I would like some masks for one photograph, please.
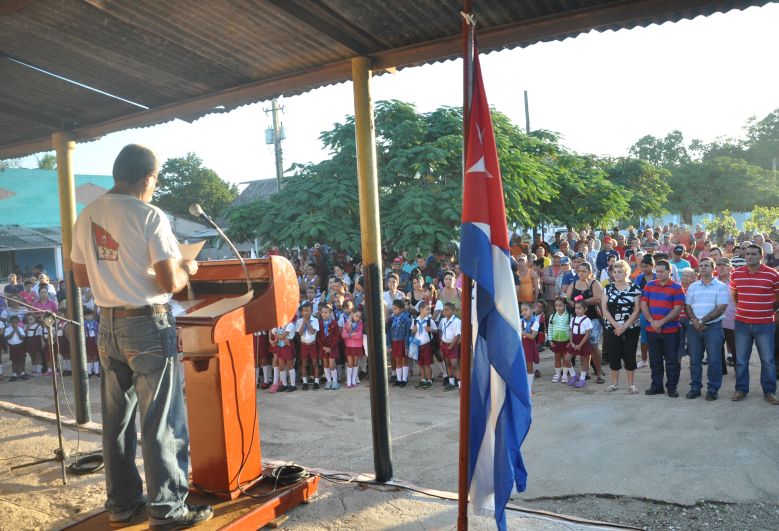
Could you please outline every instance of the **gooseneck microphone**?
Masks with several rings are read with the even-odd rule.
[[[234,254],[240,262],[245,276],[247,287],[247,293],[252,291],[252,284],[245,261],[233,243],[211,217],[206,214],[200,205],[196,203],[194,203],[189,206],[189,213],[194,217],[198,218],[216,230],[221,237],[229,246]]]

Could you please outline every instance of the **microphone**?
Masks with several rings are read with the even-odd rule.
[[[194,217],[198,218],[216,230],[221,237],[229,246],[234,254],[240,262],[244,273],[247,286],[247,293],[252,292],[252,284],[245,261],[233,243],[211,217],[207,215],[200,205],[196,203],[192,203],[189,207],[189,213]]]

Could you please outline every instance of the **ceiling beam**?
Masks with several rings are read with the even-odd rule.
[[[7,102],[0,101],[0,113],[11,116],[50,128],[53,132],[67,126],[67,122],[60,118],[48,115],[27,109],[18,106]]]

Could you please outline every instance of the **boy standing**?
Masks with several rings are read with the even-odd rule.
[[[296,324],[296,331],[300,337],[300,358],[303,384],[301,389],[305,391],[309,389],[308,375],[309,375],[309,364],[312,365],[312,371],[314,375],[314,382],[313,386],[314,390],[319,390],[319,371],[318,360],[317,337],[319,329],[319,324],[318,320],[312,317],[312,305],[308,302],[304,302],[300,309],[301,315]]]
[[[449,379],[448,385],[445,386],[445,391],[450,391],[459,387],[459,348],[461,329],[461,320],[454,315],[455,307],[453,303],[449,302],[444,304],[443,317],[440,321],[439,326],[441,333],[441,351],[446,361],[448,369]]]
[[[407,349],[411,326],[411,318],[405,310],[405,304],[404,300],[393,300],[392,307],[392,314],[390,325],[391,355],[395,361],[396,375],[396,380],[392,387],[407,387],[409,369],[408,364]]]

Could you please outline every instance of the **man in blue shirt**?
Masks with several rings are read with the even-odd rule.
[[[609,256],[615,256],[617,260],[621,259],[619,253],[613,248],[614,242],[613,238],[607,235],[603,240],[603,249],[600,250],[596,258],[596,267],[597,269],[596,278],[600,278],[600,272],[608,268],[608,260]]]

